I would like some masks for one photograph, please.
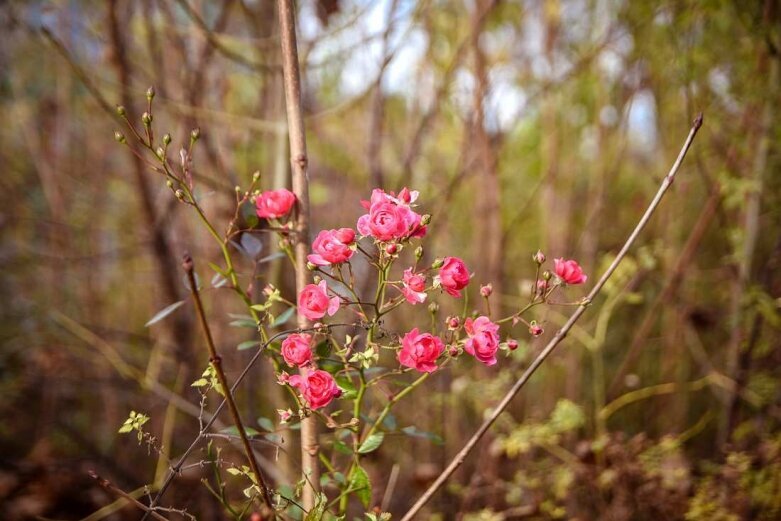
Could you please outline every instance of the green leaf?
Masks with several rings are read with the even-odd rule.
[[[229,325],[233,327],[242,327],[254,329],[257,329],[257,325],[253,319],[238,319],[238,320],[231,321]]]
[[[209,381],[205,378],[200,378],[192,383],[191,386],[194,387],[201,387],[205,386],[209,384]]]
[[[249,340],[251,341],[246,341],[241,343],[237,346],[237,350],[244,350],[252,348],[261,344],[259,341],[253,340]]]
[[[242,473],[240,469],[233,467],[230,467],[225,470],[228,472],[228,473],[235,476],[243,474]]]
[[[357,396],[357,392],[354,384],[352,380],[345,376],[340,376],[335,378],[337,385],[343,392],[341,399],[352,399]]]
[[[293,316],[295,312],[295,307],[290,307],[277,317],[270,326],[272,328],[278,327],[288,322]]]
[[[350,455],[353,453],[351,449],[347,444],[340,440],[335,440],[334,443],[334,450],[343,454]]]
[[[319,493],[317,497],[315,506],[309,511],[304,519],[307,521],[321,521],[323,517],[327,504],[327,498],[325,494]]]
[[[227,272],[225,271],[217,265],[211,262],[208,263],[208,264],[210,268],[216,272],[218,274],[222,275],[223,277],[227,277]]]
[[[384,419],[382,423],[385,428],[390,431],[395,431],[397,427],[397,423],[396,419],[394,415],[389,413]]]
[[[213,288],[219,288],[224,286],[228,283],[228,279],[219,274],[215,274],[212,278],[210,283]]]
[[[382,443],[384,439],[384,432],[376,432],[367,438],[361,445],[358,450],[358,454],[366,454],[377,450]]]
[[[275,431],[275,427],[273,421],[268,418],[264,417],[259,417],[257,420],[258,425],[263,429],[266,431],[270,432],[274,432]]]
[[[143,327],[148,327],[162,320],[172,313],[180,307],[185,304],[185,300],[181,300],[170,305],[161,310],[152,317]]]
[[[371,498],[371,484],[367,473],[361,466],[355,466],[351,474],[350,488],[354,490],[357,496],[364,506],[366,508],[368,508]]]
[[[400,429],[402,430],[400,431],[409,436],[413,437],[424,438],[429,440],[433,443],[437,445],[442,445],[443,441],[441,437],[433,433],[423,431],[414,426],[411,426]]]
[[[287,255],[283,252],[278,252],[273,254],[272,254],[262,258],[256,262],[259,264],[266,263],[277,259],[285,257]]]
[[[126,423],[122,425],[118,431],[118,433],[127,433],[132,431],[134,426],[130,423]]]
[[[239,432],[236,426],[230,426],[221,430],[220,433],[225,434],[238,436]],[[261,434],[259,431],[250,427],[245,427],[244,429],[246,434],[249,436],[253,436]]]

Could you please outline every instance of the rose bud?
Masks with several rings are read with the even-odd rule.
[[[531,335],[536,337],[541,335],[544,331],[542,327],[537,324],[536,322],[532,322],[530,326],[529,327],[529,331]]]
[[[493,285],[489,283],[480,287],[480,293],[482,297],[487,298],[491,296],[493,290],[492,286]]]

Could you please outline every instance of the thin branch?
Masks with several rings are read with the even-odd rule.
[[[87,472],[91,478],[95,479],[100,486],[115,495],[126,500],[141,510],[146,512],[145,516],[150,515],[154,518],[163,521],[169,521],[165,517],[154,511],[153,507],[148,507],[129,494],[113,485],[108,479],[100,477],[95,471],[91,470]]]
[[[554,336],[507,393],[490,415],[453,459],[449,465],[403,517],[400,521],[410,521],[431,498],[463,462],[484,435],[536,371],[553,351],[597,296],[607,281],[612,275],[656,210],[666,192],[671,185],[703,121],[702,113],[695,120],[686,140],[674,164],[663,180],[656,194],[640,220],[611,264],[587,296],[565,324]]]
[[[210,355],[210,361],[216,373],[234,423],[237,429],[249,463],[250,468],[261,491],[262,498],[267,507],[273,511],[273,503],[263,475],[258,465],[253,451],[247,436],[230,388],[218,353],[213,340],[200,297],[194,271],[194,264],[190,255],[185,253],[182,265],[188,279],[192,296],[200,323],[206,340]]]

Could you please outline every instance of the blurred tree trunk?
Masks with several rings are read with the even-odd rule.
[[[767,90],[757,127],[757,136],[755,150],[749,175],[753,185],[746,195],[745,212],[741,217],[743,230],[742,247],[738,255],[737,276],[733,284],[731,301],[732,305],[730,316],[732,331],[727,353],[726,373],[730,378],[741,379],[741,352],[753,345],[748,334],[750,321],[747,311],[748,305],[747,294],[754,279],[753,267],[759,238],[763,188],[766,182],[767,168],[773,146],[772,127],[776,110],[775,104],[779,86],[779,57],[771,50],[765,48],[758,58],[757,74],[767,78]],[[730,391],[720,426],[719,439],[720,443],[726,443],[735,425],[734,415],[740,389],[736,387]],[[774,1],[765,0],[764,24],[770,23]]]
[[[476,170],[475,211],[477,260],[482,267],[476,280],[481,284],[492,282],[497,293],[505,293],[502,282],[502,262],[503,258],[502,225],[500,202],[500,186],[497,165],[497,158],[491,138],[486,128],[486,120],[485,107],[490,88],[485,54],[480,43],[486,15],[496,4],[495,0],[479,0],[472,13],[471,45],[473,55],[475,87],[473,97],[472,133],[474,145],[473,150]],[[496,305],[495,313],[500,317],[499,300],[496,296],[493,300]]]

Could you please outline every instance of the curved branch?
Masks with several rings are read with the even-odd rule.
[[[674,164],[663,180],[656,194],[638,223],[611,264],[587,296],[565,324],[554,336],[507,393],[491,414],[457,454],[448,466],[403,517],[400,521],[411,521],[420,510],[433,496],[469,455],[482,437],[498,418],[531,377],[558,345],[596,297],[623,259],[660,204],[661,200],[672,183],[695,136],[702,124],[703,118],[701,113],[695,120],[686,140]]]

